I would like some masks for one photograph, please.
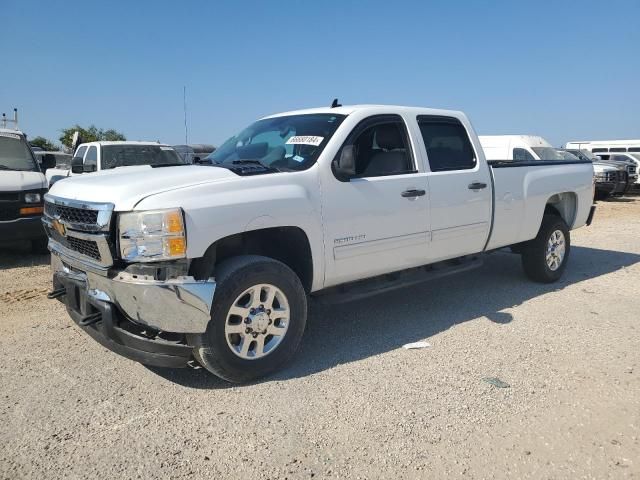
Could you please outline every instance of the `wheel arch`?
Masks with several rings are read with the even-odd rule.
[[[293,226],[277,226],[250,230],[221,238],[209,245],[203,256],[192,260],[189,271],[196,279],[203,279],[215,276],[215,267],[223,261],[232,257],[242,255],[260,255],[280,261],[293,270],[299,278],[306,292],[311,292],[314,280],[314,269],[312,248],[307,233],[299,227]]]
[[[567,226],[571,229],[575,223],[578,206],[578,198],[575,192],[564,192],[562,193],[558,193],[553,195],[548,198],[545,205],[544,214],[550,214],[558,216],[563,219]]]

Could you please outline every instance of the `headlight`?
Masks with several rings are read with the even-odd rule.
[[[119,246],[121,258],[128,262],[144,262],[184,258],[186,254],[186,239],[182,209],[161,210],[134,212],[120,214],[118,227],[119,237]]]
[[[40,193],[26,193],[24,199],[25,197],[25,203],[41,203],[41,197]]]
[[[607,177],[606,173],[596,173],[594,176],[594,178],[597,180],[604,181],[608,178]]]

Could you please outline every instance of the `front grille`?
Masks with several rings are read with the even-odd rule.
[[[81,239],[70,236],[66,237],[66,241],[68,248],[88,257],[92,258],[98,261],[101,261],[101,257],[99,249],[97,243],[94,241]]]
[[[20,192],[0,192],[0,202],[20,202],[21,198],[20,196]]]
[[[97,226],[98,218],[98,210],[92,210],[54,204],[46,201],[45,212],[49,217],[58,218],[65,223],[81,226],[93,227]]]
[[[49,237],[54,241],[68,249],[91,258],[98,261],[102,260],[99,247],[97,241],[84,239],[73,236],[73,233],[63,236],[57,231],[51,228],[45,226]]]
[[[19,218],[19,208],[11,206],[4,206],[0,203],[0,221],[8,221],[15,220]]]

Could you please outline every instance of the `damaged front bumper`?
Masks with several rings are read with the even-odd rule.
[[[187,344],[185,333],[205,333],[210,317],[210,312],[216,285],[214,281],[198,281],[190,277],[179,277],[166,280],[157,280],[151,277],[122,271],[112,276],[106,276],[82,270],[73,259],[58,254],[52,250],[53,289],[49,298],[59,298],[65,304],[72,319],[98,342],[113,351],[133,360],[149,365],[173,367],[185,366],[191,358],[192,347]]]

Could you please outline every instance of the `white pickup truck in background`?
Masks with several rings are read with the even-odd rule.
[[[114,169],[122,167],[141,166],[153,167],[158,166],[166,166],[185,165],[190,163],[180,157],[172,147],[154,142],[111,141],[81,143],[77,148],[68,168],[51,168],[46,171],[46,176],[49,186],[62,179],[76,175]]]
[[[525,273],[535,281],[552,282],[561,277],[570,254],[570,231],[590,223],[593,213],[593,167],[589,161],[571,160],[548,162],[487,161],[479,140],[466,116],[462,112],[397,106],[342,106],[284,113],[260,119],[224,143],[211,156],[212,166],[187,166],[123,172],[101,172],[56,183],[46,197],[44,222],[50,238],[54,287],[48,296],[64,301],[73,320],[100,343],[126,357],[151,365],[180,367],[195,362],[228,381],[241,382],[264,376],[288,361],[299,346],[307,319],[307,296],[344,301],[478,266],[484,253],[508,246],[520,254]]]

